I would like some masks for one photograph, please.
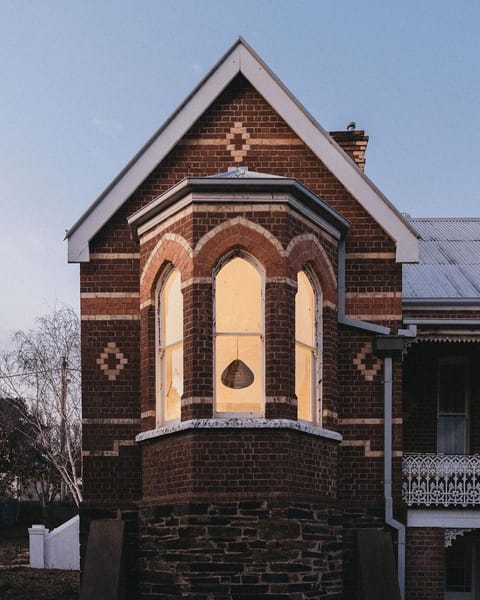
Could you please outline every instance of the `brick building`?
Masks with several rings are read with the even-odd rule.
[[[443,498],[433,487],[444,464],[436,454],[477,452],[480,428],[475,426],[474,389],[479,304],[468,297],[452,302],[438,290],[416,288],[439,268],[418,257],[429,225],[401,216],[363,172],[368,139],[361,130],[326,133],[241,38],[229,51],[68,233],[70,262],[80,262],[82,336],[84,501],[81,510],[83,544],[92,518],[122,517],[127,525],[128,598],[276,598],[356,598],[360,590],[355,532],[375,528],[392,532],[402,598],[442,598],[446,571],[464,582],[451,593],[465,593],[475,556],[475,496]],[[476,483],[471,474],[465,486]],[[456,552],[445,549],[445,539]]]

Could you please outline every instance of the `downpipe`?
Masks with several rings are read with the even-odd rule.
[[[406,527],[393,517],[392,476],[392,403],[393,395],[392,356],[385,356],[384,359],[384,487],[385,509],[385,523],[398,531],[397,559],[398,581],[401,600],[405,600],[405,565],[406,543]]]

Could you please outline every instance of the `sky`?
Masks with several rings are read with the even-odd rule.
[[[64,304],[79,308],[79,265],[67,264],[65,233],[241,34],[284,83],[327,130],[342,130],[352,120],[370,136],[365,172],[400,211],[416,216],[480,216],[478,181],[480,117],[480,35],[480,3],[472,1],[416,0],[355,0],[88,0],[0,0],[0,203],[2,219],[1,251],[0,348],[5,347],[16,329],[30,329],[36,317],[51,311],[55,305]]]

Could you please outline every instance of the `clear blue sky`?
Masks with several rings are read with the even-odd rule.
[[[78,265],[67,265],[64,231],[69,228],[232,43],[241,34],[327,130],[343,129],[352,119],[371,136],[367,156],[367,173],[399,209],[415,216],[479,216],[478,187],[479,180],[480,82],[480,3],[463,0],[382,1],[302,0],[196,0],[0,0],[0,197],[2,220],[1,250],[0,347],[16,328],[29,328],[37,315],[50,311],[56,300],[78,307]]]

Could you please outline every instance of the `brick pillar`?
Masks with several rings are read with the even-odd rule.
[[[184,391],[182,399],[181,421],[198,418],[211,418],[213,414],[213,299],[212,283],[208,282],[197,283],[193,282],[183,287],[184,309]]]
[[[155,332],[156,322],[154,305],[145,306],[141,311],[141,315],[140,328],[141,332],[140,337],[141,342],[140,357],[141,387],[141,399],[142,427],[143,431],[155,428],[156,421],[155,417],[156,409],[156,345]]]
[[[322,364],[322,413],[320,421],[323,427],[330,428],[335,430],[337,426],[337,402],[338,392],[337,359],[338,336],[337,321],[338,316],[336,309],[324,305],[322,312],[322,346],[321,350]]]
[[[295,303],[296,287],[287,282],[267,282],[265,292],[265,389],[266,399],[265,414],[266,418],[280,418],[297,419],[297,405],[295,391]]]
[[[437,600],[444,597],[445,565],[444,530],[437,528],[408,528],[407,533],[406,576],[406,600]]]

